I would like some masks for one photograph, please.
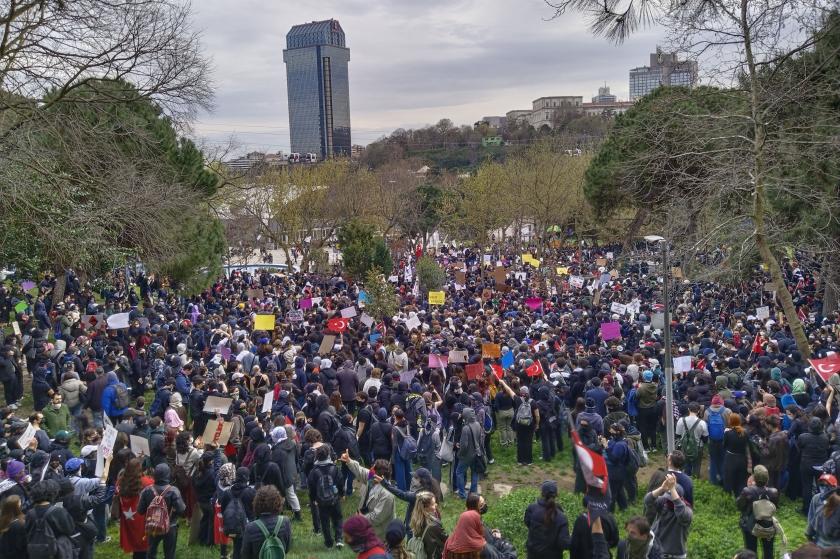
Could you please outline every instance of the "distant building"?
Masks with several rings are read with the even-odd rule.
[[[605,83],[605,87],[599,87],[597,96],[592,97],[592,104],[606,104],[613,103],[617,102],[617,96],[610,94],[610,89]]]
[[[351,141],[348,64],[350,59],[350,53],[345,43],[345,34],[337,20],[332,19],[293,26],[286,37],[287,47],[283,52],[283,58],[286,65],[291,147],[292,153],[316,153],[323,159],[338,155],[348,156],[351,152]]]
[[[507,120],[506,116],[486,116],[481,118],[481,122],[486,123],[489,127],[499,129],[504,128],[506,124]]]
[[[616,102],[587,103],[583,103],[581,109],[582,113],[589,116],[614,116],[626,112],[629,108],[633,107],[635,103],[626,101],[614,101]]]
[[[650,54],[650,65],[631,69],[629,75],[630,100],[635,101],[650,93],[660,86],[683,86],[692,87],[696,85],[698,72],[697,62],[689,60],[680,61],[675,53],[664,53],[657,47],[657,52]]]
[[[243,156],[223,163],[231,173],[243,174],[251,172],[261,172],[268,168],[283,166],[287,164],[287,159],[285,154],[281,151],[274,154],[269,154],[254,151]]]
[[[527,110],[512,110],[507,112],[505,118],[507,123],[514,123],[527,122],[528,118],[533,111],[529,109]]]
[[[532,110],[528,118],[528,123],[538,130],[543,126],[547,126],[553,129],[556,113],[566,111],[578,111],[582,105],[583,101],[583,96],[551,96],[538,98],[532,102]]]
[[[357,158],[359,157],[363,154],[365,150],[365,146],[355,144],[351,146],[351,153],[350,151],[351,158]]]

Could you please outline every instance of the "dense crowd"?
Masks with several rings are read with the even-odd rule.
[[[840,545],[839,445],[840,375],[820,375],[799,352],[758,267],[750,280],[734,285],[682,281],[678,272],[670,301],[675,405],[666,409],[662,310],[665,303],[654,257],[639,249],[619,260],[618,246],[582,249],[540,248],[539,258],[500,245],[495,254],[443,247],[433,256],[448,271],[445,286],[430,294],[417,282],[416,254],[405,256],[389,279],[400,304],[395,316],[368,316],[365,286],[335,273],[331,278],[302,273],[234,272],[197,296],[186,298],[160,280],[129,269],[119,270],[98,291],[68,273],[62,301],[52,301],[57,278],[0,287],[0,322],[13,321],[3,335],[0,374],[6,405],[0,412],[0,557],[93,558],[97,543],[106,541],[109,521],[118,523],[121,550],[138,558],[174,557],[179,537],[196,546],[217,546],[221,557],[275,559],[292,551],[296,523],[309,515],[326,548],[347,546],[362,559],[500,559],[562,557],[685,558],[695,504],[692,479],[703,475],[737,499],[744,549],[737,557],[771,557],[784,532],[775,515],[781,493],[799,502],[808,521],[806,554]],[[575,491],[582,494],[587,513],[570,519],[557,502],[558,482],[544,481],[539,499],[522,512],[528,535],[523,550],[481,519],[488,507],[477,482],[493,475],[493,447],[514,446],[518,464],[553,461],[565,450],[574,456]],[[808,333],[812,359],[830,358],[838,348],[838,314],[823,312],[817,273],[786,259],[785,278]],[[439,508],[444,498],[464,500],[464,510],[454,526],[444,526]],[[645,512],[619,527],[612,513],[640,500]],[[665,421],[674,420],[678,450],[666,453]],[[658,455],[663,466],[641,481],[638,472]],[[344,519],[341,504],[356,493],[357,513]],[[26,390],[31,390],[33,413],[17,417]],[[407,502],[405,518],[397,518],[396,500]]]

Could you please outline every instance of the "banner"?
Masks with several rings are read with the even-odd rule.
[[[840,374],[840,354],[835,354],[823,359],[808,359],[811,365],[822,379],[827,382],[830,376],[836,373]]]
[[[582,472],[588,486],[599,489],[606,495],[608,486],[608,476],[607,467],[604,456],[591,450],[582,443],[576,430],[572,428],[571,435]]]
[[[468,380],[478,379],[481,378],[484,372],[484,365],[481,363],[475,363],[473,364],[466,365],[465,370]]]
[[[445,291],[430,291],[428,295],[428,301],[430,305],[443,305],[445,302]]]

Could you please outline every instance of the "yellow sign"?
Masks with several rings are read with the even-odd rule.
[[[529,253],[523,253],[521,258],[522,258],[523,263],[528,264],[536,268],[540,267],[541,261],[535,258]]]
[[[445,301],[445,291],[430,291],[428,295],[428,301],[430,305],[443,305]]]
[[[557,267],[555,272],[559,275],[568,275],[569,273],[568,267]]]
[[[257,330],[273,331],[275,326],[275,316],[272,314],[258,314],[255,318],[255,324],[254,329]]]

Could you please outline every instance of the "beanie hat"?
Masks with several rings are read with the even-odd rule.
[[[653,372],[650,370],[645,370],[642,374],[643,380],[646,382],[651,382],[653,379]]]

